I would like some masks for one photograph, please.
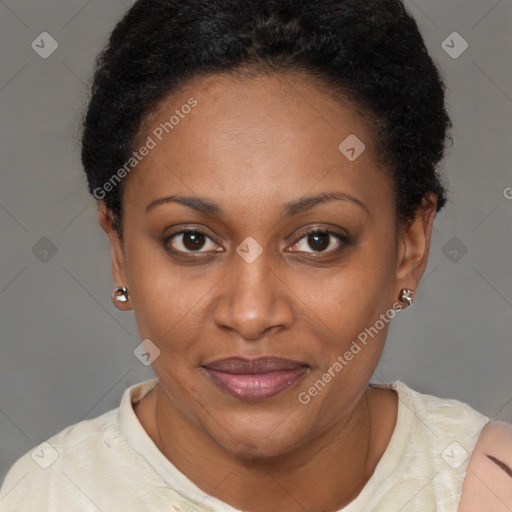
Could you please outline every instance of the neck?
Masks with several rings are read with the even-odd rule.
[[[235,455],[226,451],[202,430],[182,416],[158,385],[155,409],[155,415],[158,437],[156,443],[164,455],[184,474],[204,491],[238,509],[259,512],[271,510],[284,510],[288,512],[319,511],[336,511],[349,503],[357,496],[372,474],[377,462],[372,451],[371,418],[367,387],[349,416],[311,441],[288,453],[273,457],[260,457],[252,453],[245,456]],[[264,502],[260,499],[264,491]]]

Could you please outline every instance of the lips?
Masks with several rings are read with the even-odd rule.
[[[274,357],[262,357],[254,359],[246,359],[239,356],[220,360],[207,364],[206,367],[210,369],[235,374],[254,374],[256,375],[285,370],[295,370],[302,367],[307,366],[306,364],[291,360]]]
[[[255,359],[246,359],[239,356],[215,361],[204,366],[205,370],[215,384],[235,397],[244,400],[251,400],[266,399],[274,396],[289,388],[302,378],[309,368],[307,364],[296,361],[274,357],[262,357]]]

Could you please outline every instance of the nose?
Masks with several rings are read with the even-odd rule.
[[[275,264],[273,269],[264,253],[250,264],[236,254],[234,265],[219,286],[219,292],[214,309],[214,321],[219,328],[232,330],[238,333],[243,339],[255,341],[267,335],[271,331],[288,328],[293,324],[294,315],[290,297],[294,294],[285,284],[283,276],[279,276]]]

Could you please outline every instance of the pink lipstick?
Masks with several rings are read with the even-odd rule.
[[[270,398],[289,388],[299,381],[309,368],[307,364],[292,360],[267,356],[254,359],[248,359],[240,357],[234,357],[218,360],[203,366],[213,382],[236,398],[244,400],[258,400]]]

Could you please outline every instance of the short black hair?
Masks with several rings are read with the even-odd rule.
[[[309,73],[320,78],[372,115],[375,139],[378,143],[378,152],[389,165],[395,186],[397,217],[401,222],[412,219],[423,199],[432,193],[437,195],[437,212],[446,203],[446,193],[438,168],[446,147],[448,129],[452,126],[445,107],[445,87],[439,71],[428,52],[416,22],[400,0],[137,0],[115,27],[106,46],[96,60],[90,101],[83,120],[82,147],[82,163],[87,175],[89,190],[98,200],[98,189],[114,217],[116,228],[122,233],[122,182],[105,193],[103,187],[127,161],[134,150],[134,141],[146,116],[157,108],[160,102],[190,80],[199,76],[250,68],[271,71],[296,71]]]

